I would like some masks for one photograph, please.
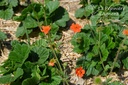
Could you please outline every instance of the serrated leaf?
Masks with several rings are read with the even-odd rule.
[[[41,64],[42,64],[48,59],[49,53],[48,49],[44,48],[40,46],[41,47],[38,46],[36,46],[32,48],[32,51],[36,53],[38,56],[36,57],[39,57],[38,63]]]
[[[93,6],[91,5],[87,5],[85,8],[85,14],[83,14],[87,17],[91,15],[94,11]]]
[[[14,13],[12,8],[9,8],[5,10],[0,10],[0,18],[5,19],[7,20],[12,18],[13,14]]]
[[[69,16],[67,11],[62,7],[60,7],[55,11],[55,15],[53,16],[52,17],[55,24],[59,26],[64,27],[66,26],[66,22],[69,20]]]
[[[85,9],[83,8],[79,8],[81,9],[77,9],[75,13],[75,17],[78,18],[82,18],[83,17],[85,13]]]
[[[25,18],[26,20],[27,15],[31,13],[33,9],[32,10],[32,5],[34,4],[30,4],[30,5],[23,9],[23,11],[22,11],[20,16],[15,16],[14,15],[13,20],[20,21],[20,22],[24,20]]]
[[[125,68],[128,69],[128,57],[122,60],[122,61]]]
[[[94,54],[90,52],[90,53],[87,54],[86,59],[87,61],[91,61],[92,57],[93,59]]]
[[[89,48],[90,42],[89,35],[87,35],[84,33],[76,33],[78,34],[74,35],[71,41],[71,42],[74,47],[74,49],[73,50],[78,53],[81,53],[88,50]]]
[[[17,70],[13,73],[15,74],[11,74],[11,73],[6,75],[0,76],[0,84],[5,84],[10,83],[14,81],[22,75],[23,75],[23,69],[19,68],[17,68]]]
[[[26,28],[34,28],[38,26],[38,25],[37,21],[30,16],[27,16],[23,22],[23,26]]]
[[[97,69],[93,68],[92,71],[93,76],[94,75],[98,75],[99,73],[99,71]]]
[[[28,58],[30,50],[28,45],[24,44],[20,45],[22,44],[17,44],[14,46],[14,50],[10,52],[9,56],[9,60],[13,62],[16,68],[19,67],[21,67],[24,63],[27,58]]]
[[[16,33],[16,37],[20,37],[26,34],[26,30],[29,35],[32,31],[32,29],[28,29],[22,26],[20,26],[19,28],[18,26]]]
[[[98,55],[99,51],[99,49],[98,45],[94,45],[92,51],[95,55]]]
[[[108,36],[107,35],[102,33],[101,36],[100,42],[104,43],[108,38]]]
[[[18,4],[18,0],[9,0],[9,5],[13,6],[11,7],[16,7]]]
[[[48,7],[49,13],[50,14],[56,10],[59,6],[59,1],[48,1],[50,2],[46,3],[46,7]]]
[[[86,75],[87,74],[88,77],[92,72],[92,69],[94,68],[90,67],[87,69]]]
[[[101,17],[99,15],[95,15],[90,17],[91,22],[91,26],[96,26],[99,18]]]
[[[102,63],[107,60],[109,52],[108,51],[106,48],[105,44],[103,44],[103,46],[102,44],[100,48],[102,55],[102,57],[100,62],[98,63]]]
[[[107,64],[104,68],[105,71],[108,71],[110,68],[109,64],[108,66]]]
[[[24,79],[22,83],[22,85],[35,85],[39,82],[37,80],[36,82],[36,77],[32,77],[30,78]]]
[[[48,45],[48,44],[45,39],[39,39],[41,40],[37,40],[34,44],[36,46],[40,46],[47,47]]]
[[[108,40],[107,50],[108,49],[113,49],[115,46],[115,41],[114,43],[112,38]]]
[[[54,22],[51,26],[52,28],[50,32],[52,34],[56,34],[59,29],[58,24],[57,26]]]
[[[22,27],[18,27],[16,33],[16,37],[19,37],[24,35],[25,33],[25,29],[22,25]]]

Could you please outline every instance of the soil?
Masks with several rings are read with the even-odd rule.
[[[76,19],[74,15],[76,10],[80,7],[79,2],[81,0],[60,0],[60,5],[62,6],[69,12],[70,20],[67,24],[67,27],[64,28],[67,29],[62,31],[62,35],[63,35],[60,41],[61,43],[62,41],[61,48],[61,53],[62,55],[61,59],[63,62],[67,62],[69,67],[70,73],[69,71],[70,81],[71,84],[69,85],[97,85],[95,84],[94,83],[94,79],[98,77],[102,79],[102,82],[106,80],[108,78],[112,78],[112,81],[116,81],[114,80],[120,81],[127,85],[128,85],[128,71],[126,70],[121,70],[120,72],[116,73],[114,73],[114,72],[110,74],[106,77],[96,76],[92,77],[88,77],[80,78],[76,76],[75,71],[76,61],[80,56],[81,58],[81,55],[74,52],[73,51],[73,47],[70,42],[73,35],[74,34],[69,28],[71,24],[72,23],[74,22],[80,24],[82,26],[83,26],[88,23],[88,20],[82,19],[83,20],[79,19]],[[4,44],[0,58],[0,63],[4,61],[8,58],[9,53],[11,49],[10,41],[11,42],[13,40],[21,40],[17,38],[16,39],[15,33],[19,24],[19,22],[14,21],[10,20],[6,20],[0,19],[0,30],[6,33],[6,34],[8,38],[4,41],[3,42],[3,46]],[[30,41],[34,41],[39,37],[34,37],[30,39],[32,40]]]

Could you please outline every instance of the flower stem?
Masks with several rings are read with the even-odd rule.
[[[48,38],[49,42],[48,42],[52,51],[57,62],[58,66],[62,73],[62,71],[63,71],[59,61],[56,53],[51,43],[52,42],[50,37],[50,33],[49,32]]]
[[[126,39],[125,37],[124,39],[120,45],[117,52],[116,57],[115,56],[114,61],[111,68],[110,73],[112,73],[116,62],[118,58],[118,56],[120,52],[121,48],[123,45]]]
[[[100,48],[100,43],[101,33],[99,31],[99,41],[98,46],[99,50],[100,60],[102,61],[102,58]],[[100,63],[102,64],[103,69],[105,69],[105,67],[103,63],[104,62]]]
[[[56,53],[51,44],[50,43],[50,47],[52,51],[57,62],[58,66],[61,71],[63,71],[59,61],[57,57]]]

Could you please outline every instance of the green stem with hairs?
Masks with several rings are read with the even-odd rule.
[[[127,38],[128,37],[124,38],[124,39],[120,45],[117,52],[116,57],[115,56],[114,61],[111,68],[110,73],[112,73],[116,62],[118,58],[119,52],[120,54],[121,47],[122,47],[124,43]]]

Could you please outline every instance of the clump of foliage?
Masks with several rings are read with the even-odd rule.
[[[128,4],[126,1],[122,0],[118,1],[112,0],[81,0],[82,7],[76,11],[76,12],[75,16],[78,18],[84,18],[89,19],[89,23],[86,24],[81,31],[81,32],[75,34],[73,37],[71,42],[74,47],[74,51],[83,55],[77,62],[77,66],[81,66],[85,69],[87,70],[86,73],[87,76],[92,75],[97,75],[102,74],[100,75],[105,76],[109,73],[113,72],[113,70],[118,69],[128,69],[128,56],[127,58],[128,52],[128,48],[127,50],[128,43],[127,34],[126,32],[124,33],[125,30],[127,30],[127,26],[128,18],[126,18],[127,14],[128,14],[127,9],[128,11]]]
[[[17,21],[21,22],[18,28],[17,27],[16,36],[18,37],[22,37],[20,36],[26,35],[28,41],[25,43],[26,42],[13,41],[11,42],[12,48],[7,60],[1,64],[0,69],[0,74],[2,74],[2,76],[0,78],[0,84],[20,85],[60,85],[64,84],[69,85],[68,82],[68,78],[66,71],[67,70],[66,65],[62,65],[64,64],[60,61],[60,57],[61,55],[59,49],[59,43],[55,42],[56,41],[56,37],[58,37],[58,32],[60,27],[64,27],[66,26],[66,22],[70,19],[69,18],[67,11],[64,8],[59,6],[59,1],[57,0],[51,1],[53,0],[45,0],[44,4],[38,3],[33,2],[30,4],[22,11],[20,16],[16,16],[12,18]],[[34,30],[32,29],[36,29],[39,28],[40,32],[40,39],[32,43],[30,43],[30,41],[29,34]]]
[[[12,18],[14,14],[14,8],[18,6],[18,0],[1,0],[0,3],[0,18],[5,19],[7,20]]]

